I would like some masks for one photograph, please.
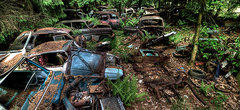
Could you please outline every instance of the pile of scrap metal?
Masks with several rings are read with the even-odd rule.
[[[131,33],[129,37],[125,38],[125,40],[123,40],[123,43],[126,45],[128,45],[128,47],[135,50],[142,49],[148,49],[152,46],[161,45],[167,45],[167,47],[170,47],[171,46],[169,42],[169,37],[176,34],[176,32],[174,32],[174,31],[164,35],[156,37],[156,38],[147,39],[146,41],[142,41],[141,38],[141,37],[145,35],[144,34],[143,32],[139,30],[140,31],[136,31],[136,32],[132,34]]]
[[[121,66],[117,65],[117,61],[115,55],[99,52],[90,51],[82,48],[76,43],[74,38],[69,35],[70,30],[65,29],[47,28],[24,32],[17,39],[10,49],[19,49],[9,51],[1,52],[0,63],[1,72],[0,79],[0,87],[7,87],[26,95],[28,90],[31,92],[21,108],[22,110],[31,109],[44,109],[59,106],[59,104],[63,102],[67,110],[74,110],[68,106],[78,109],[83,108],[89,108],[90,103],[90,107],[103,108],[107,106],[106,103],[96,104],[108,97],[103,96],[98,93],[107,93],[109,89],[104,86],[104,79],[107,78],[111,80],[115,80],[123,75],[123,71]],[[10,99],[14,100],[15,99],[20,102],[26,99],[18,95]],[[119,110],[124,110],[122,103],[119,103]],[[7,102],[0,102],[5,103],[4,105],[9,107]],[[0,95],[0,99],[5,97]],[[21,77],[16,77],[16,75],[20,75]],[[10,87],[10,85],[14,85],[14,87]]]
[[[114,38],[114,34],[110,25],[107,24],[95,25],[90,21],[88,20],[63,20],[65,21],[61,21],[61,23],[70,27],[74,30],[77,31],[81,32],[80,35],[83,35],[84,39],[88,41],[90,40],[94,41],[98,41],[103,39],[106,38]],[[80,42],[79,40],[76,42]]]

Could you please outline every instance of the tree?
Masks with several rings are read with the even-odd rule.
[[[193,66],[196,59],[196,55],[198,50],[198,40],[199,38],[201,25],[202,19],[203,14],[206,7],[206,0],[200,0],[200,2],[201,8],[199,13],[197,26],[195,36],[194,34],[193,43],[194,45],[192,53],[190,62],[190,66]]]

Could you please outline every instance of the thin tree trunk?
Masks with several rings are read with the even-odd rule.
[[[142,0],[139,0],[138,3],[138,7],[141,8]]]
[[[197,45],[199,37],[201,25],[202,18],[203,12],[200,12],[198,18],[198,22],[196,32],[193,39],[193,43],[194,45],[192,53],[190,62],[190,66],[193,66],[195,62],[196,56],[198,49],[198,45]]]

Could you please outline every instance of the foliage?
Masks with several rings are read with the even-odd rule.
[[[93,10],[97,10],[97,7],[95,6],[102,5],[106,5],[106,2],[105,2],[101,0],[71,0],[69,3],[70,6],[73,7],[78,8],[76,9],[86,7],[88,8],[86,10],[88,11]]]
[[[87,43],[86,41],[86,45],[87,47],[86,48],[90,50],[95,50],[96,49],[95,45],[96,47],[97,42],[92,41],[88,41]]]
[[[130,49],[122,42],[124,38],[126,38],[126,35],[125,37],[123,32],[124,31],[115,31],[116,36],[118,36],[111,42],[111,46],[113,50],[112,52],[114,52],[112,53],[118,56],[123,60],[121,61],[128,62],[128,58],[130,57]]]
[[[175,35],[169,37],[170,42],[172,42],[176,44],[177,44],[183,41],[184,40],[186,42],[190,42],[191,39],[194,35],[193,31],[192,33],[193,30],[187,27],[182,27],[182,29],[178,31],[177,32]]]
[[[137,79],[135,75],[129,75],[125,77],[124,78],[123,80],[119,79],[116,80],[116,82],[112,82],[111,80],[107,80],[109,81],[106,83],[110,85],[112,89],[113,95],[118,96],[120,96],[121,99],[126,106],[131,106],[131,104],[132,102],[144,100],[144,98],[143,97],[147,94],[143,93],[140,93],[139,95],[138,90],[137,83]]]
[[[101,24],[99,19],[95,18],[96,17],[91,17],[87,15],[87,16],[82,18],[82,20],[87,20],[91,21],[94,25],[98,25]]]
[[[197,1],[198,0],[193,0],[186,2],[182,2],[181,1],[180,6],[184,6],[185,8],[180,10],[178,13],[179,13],[179,17],[178,21],[179,25],[192,25],[193,23],[197,23],[197,15],[200,11],[200,6],[204,6],[204,12],[203,21],[211,25],[216,23],[217,17],[230,18],[237,18],[238,16],[238,14],[233,12],[233,10],[237,8],[239,5],[240,4],[239,1],[235,0],[205,0],[204,1],[206,1],[205,6],[203,5],[201,1],[203,1],[203,0]],[[170,5],[174,8],[180,4],[175,3],[177,4],[173,5]],[[173,13],[174,15],[174,12]]]
[[[133,18],[130,16],[126,17],[128,18],[125,22],[125,24],[121,19],[121,26],[122,28],[127,27],[133,27],[137,26],[138,22],[139,24],[139,19],[138,19],[134,17]]]
[[[211,85],[206,84],[202,81],[200,88],[200,89],[204,94],[206,96],[212,97],[214,98],[210,98],[210,102],[216,106],[217,107],[221,107],[223,102],[225,102],[227,100],[227,96],[222,93],[222,92],[215,90],[213,82]]]
[[[223,102],[225,102],[227,100],[227,96],[225,95],[221,92],[217,92],[217,96],[212,100],[211,99],[211,104],[212,102],[215,106],[216,104],[216,107],[221,107]]]
[[[148,39],[154,38],[158,37],[156,35],[152,35],[148,32],[145,30],[143,30],[143,31],[145,35],[142,36],[142,41],[144,41]]]
[[[210,85],[204,84],[203,80],[201,83],[200,89],[204,94],[205,96],[209,95],[207,94],[213,91],[212,90],[214,89],[214,84],[213,83]]]
[[[144,11],[145,10],[141,9],[135,14],[138,16],[142,15],[144,12]]]
[[[108,0],[107,3],[108,5],[113,6],[113,8],[119,9],[117,10],[120,12],[124,11],[121,9],[129,7],[138,2],[138,0]]]
[[[29,0],[17,2],[13,0],[9,0],[2,3],[1,2],[0,8],[0,12],[2,13],[0,16],[0,39],[1,37],[0,43],[1,43],[7,39],[13,39],[21,32],[38,28],[47,27],[51,27],[56,26],[56,22],[61,18],[64,17],[63,9],[62,7],[63,3],[59,0],[55,1],[49,0],[44,0],[38,1],[40,0],[27,1]],[[35,8],[35,7],[39,7],[40,8]],[[4,42],[7,43],[11,43],[9,42]]]
[[[236,37],[231,37],[224,34],[219,34],[216,40],[207,40],[200,42],[199,43],[199,57],[204,60],[214,60],[220,62],[224,60],[227,60],[230,65],[231,65],[233,69],[236,68],[238,68],[240,65],[240,50],[239,52],[240,46],[240,38]],[[209,35],[205,32],[209,30],[209,28],[204,28],[206,29],[202,29],[202,35]],[[240,70],[233,70],[233,72],[237,73]]]
[[[219,35],[218,38],[213,39],[207,38],[206,39],[208,40],[199,41],[199,50],[200,56],[201,56],[205,59],[207,60],[212,59],[214,59],[218,61],[222,60],[224,52],[225,52],[225,50],[224,46],[226,42],[223,41],[226,41],[226,36],[222,35]],[[218,30],[217,26],[213,26],[213,28],[212,29],[207,27],[208,26],[204,26],[201,30],[202,30],[201,32],[201,36],[208,36],[210,32],[210,34],[211,34],[215,33],[212,31],[217,30]]]
[[[72,30],[73,35],[81,35],[83,33],[81,32],[83,31],[79,30],[75,29],[77,30]]]
[[[64,4],[62,0],[33,0],[34,5],[38,7],[39,10],[35,10],[38,11],[39,11],[43,13],[48,14],[48,15],[53,17],[57,19],[62,18],[66,16],[64,12],[63,13],[64,8],[63,6]]]

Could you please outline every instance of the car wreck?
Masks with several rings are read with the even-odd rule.
[[[155,8],[151,7],[147,8],[143,8],[144,11],[143,15],[155,14],[159,13]]]
[[[153,15],[155,16],[149,15],[148,16],[144,16],[140,18],[140,24],[139,24],[141,29],[148,31],[150,34],[154,34],[160,36],[163,34],[164,28],[164,22],[163,18],[162,18],[159,16]]]
[[[107,24],[112,26],[112,28],[118,28],[120,25],[120,20],[119,13],[110,11],[97,11],[99,12],[95,12],[93,15],[93,17],[95,17],[99,19],[102,24]]]
[[[29,31],[22,32],[15,40],[12,45],[11,45],[9,50],[16,50],[23,49],[25,45],[26,50],[28,51],[41,44],[50,41],[68,40],[74,40],[79,38],[75,37],[74,37],[70,35],[71,31],[71,30],[63,28],[40,28],[42,29],[38,29]],[[79,46],[81,45],[80,43]],[[31,36],[30,34],[31,32]]]
[[[80,31],[83,36],[84,36],[87,41],[91,40],[93,41],[97,41],[101,40],[105,38],[114,38],[114,34],[110,25],[107,24],[95,25],[90,21],[86,20],[63,20],[65,21],[61,21],[61,23],[70,27],[74,29],[75,30]],[[78,42],[80,42],[79,40]]]
[[[122,76],[123,72],[122,67],[117,65],[115,56],[107,53],[90,51],[82,48],[73,40],[54,40],[54,36],[53,41],[49,40],[41,43],[42,44],[35,44],[37,37],[34,35],[41,35],[49,31],[38,30],[31,32],[22,34],[15,40],[20,40],[23,42],[25,41],[21,39],[27,38],[21,50],[19,45],[19,49],[6,52],[1,52],[0,61],[1,74],[0,77],[0,88],[8,92],[12,91],[17,94],[0,94],[0,103],[7,107],[16,105],[17,102],[21,107],[22,110],[31,109],[36,109],[47,108],[58,105],[62,103],[66,106],[62,107],[69,110],[74,110],[67,107],[72,106],[76,109],[94,107],[98,108],[102,108],[103,104],[101,106],[100,104],[96,105],[94,104],[100,103],[100,98],[94,98],[96,94],[94,93],[102,93],[107,91],[104,89],[97,89],[105,86],[100,82],[104,81],[103,79],[107,78],[111,80],[115,80]],[[77,93],[75,89],[71,88],[73,83],[79,87]],[[72,85],[67,90],[64,89],[64,85]],[[25,97],[20,97],[23,92]],[[14,81],[15,80],[18,82],[10,83]],[[70,100],[74,97],[74,101]],[[4,99],[10,99],[8,100],[1,100]],[[35,38],[32,40],[30,39]]]

